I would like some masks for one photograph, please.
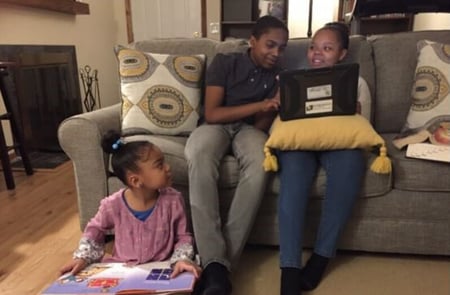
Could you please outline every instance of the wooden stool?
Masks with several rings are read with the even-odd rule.
[[[15,188],[15,184],[12,171],[9,154],[8,152],[13,149],[20,154],[21,159],[27,175],[33,175],[33,170],[28,155],[24,146],[24,141],[21,129],[20,130],[16,115],[12,107],[11,101],[12,97],[10,92],[8,90],[8,83],[6,82],[6,78],[9,74],[8,69],[13,66],[15,66],[15,62],[4,62],[0,61],[0,92],[3,98],[6,111],[6,113],[0,115],[0,121],[9,120],[14,143],[14,144],[9,147],[6,143],[2,124],[0,124],[0,156],[5,180],[8,189],[11,190]]]

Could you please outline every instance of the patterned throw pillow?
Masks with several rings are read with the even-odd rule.
[[[205,55],[194,55],[188,56],[148,53],[117,45],[115,49],[119,64],[119,70],[121,82],[122,104],[122,132],[124,136],[138,134],[187,135],[196,128],[199,117],[202,84],[205,65]]]
[[[411,106],[405,126],[399,136],[393,140],[393,144],[400,149],[409,144],[421,142],[428,140],[435,144],[439,144],[450,145],[450,44],[444,44],[426,40],[422,40],[417,43],[418,49],[418,61],[415,73],[415,79],[411,93],[412,99]]]

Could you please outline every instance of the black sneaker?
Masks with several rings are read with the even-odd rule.
[[[199,289],[201,289],[199,295],[230,295],[232,291],[232,287],[231,282],[229,279],[229,273],[227,268],[223,265],[219,263],[214,262],[207,265],[207,267],[203,270],[202,275],[202,281],[200,284]]]
[[[321,281],[326,269],[330,259],[315,253],[313,253],[302,270],[300,279],[302,287],[302,290],[309,291],[314,289],[318,286]]]
[[[193,295],[202,295],[202,294],[204,287],[204,279],[202,274],[201,276],[197,282],[195,283],[194,288],[192,294]]]

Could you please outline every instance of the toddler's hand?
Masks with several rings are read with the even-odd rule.
[[[65,273],[70,272],[74,275],[78,273],[78,272],[82,270],[87,266],[87,262],[83,259],[77,258],[78,259],[74,259],[65,265],[60,269],[60,275],[64,274]]]
[[[173,271],[171,275],[171,278],[173,278],[185,271],[192,272],[197,280],[200,276],[202,270],[200,266],[193,262],[188,260],[178,260],[173,267]]]

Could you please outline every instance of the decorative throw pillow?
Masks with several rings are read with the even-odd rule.
[[[412,100],[410,109],[406,123],[399,136],[393,140],[393,144],[400,149],[408,144],[422,142],[430,139],[431,143],[450,145],[450,44],[444,44],[426,40],[422,40],[417,43],[418,51],[418,59],[415,74],[415,78],[411,94]]]
[[[205,64],[205,55],[196,55],[186,56],[149,53],[117,45],[115,49],[119,64],[119,70],[121,82],[122,104],[122,135],[140,134],[147,133],[169,135],[187,135],[196,128],[199,117],[202,83]]]
[[[266,171],[277,171],[278,168],[275,157],[271,154],[271,149],[284,150],[323,150],[352,149],[356,148],[369,149],[376,146],[380,147],[380,157],[379,161],[383,162],[382,167],[374,167],[375,162],[371,168],[374,172],[383,173],[389,173],[391,169],[389,160],[386,155],[385,143],[382,137],[376,132],[368,121],[362,115],[357,114],[349,116],[334,116],[295,120],[281,121],[279,117],[276,118],[272,126],[270,135],[265,144],[264,152],[266,156],[264,167]]]

